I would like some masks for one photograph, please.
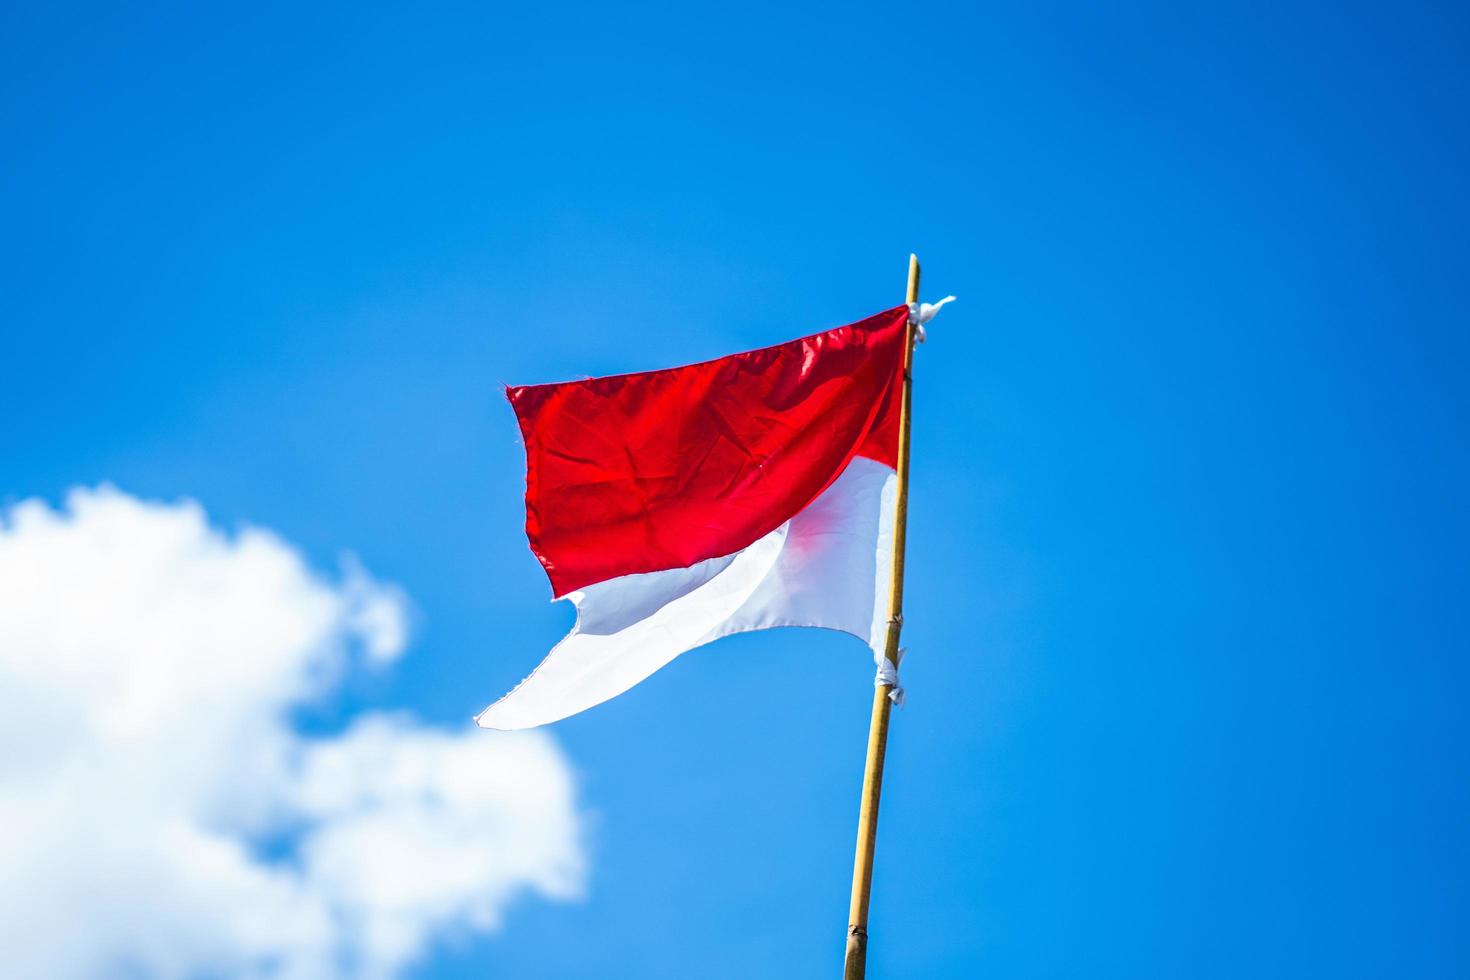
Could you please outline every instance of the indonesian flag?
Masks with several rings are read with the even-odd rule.
[[[629,689],[680,654],[729,634],[780,626],[820,627],[849,633],[868,644],[882,665],[889,607],[907,305],[852,324],[778,345],[684,367],[506,390],[524,437],[527,461],[526,533],[558,599],[569,599],[577,609],[577,624],[528,678],[476,718],[482,727],[514,730],[546,724],[592,707]]]

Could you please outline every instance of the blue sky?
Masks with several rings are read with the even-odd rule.
[[[303,730],[332,732],[370,708],[455,727],[520,679],[570,624],[521,537],[522,452],[500,386],[685,363],[845,323],[901,302],[908,251],[925,260],[925,297],[955,293],[917,362],[904,709],[893,724],[872,913],[873,977],[1457,977],[1470,971],[1470,725],[1466,716],[1466,397],[1470,19],[1455,5],[928,5],[542,6],[71,8],[11,4],[0,17],[1,408],[0,494],[10,501],[108,481],[141,498],[197,498],[217,524],[270,526],[326,569],[346,550],[412,598],[415,636],[400,663],[301,713]],[[840,961],[872,669],[860,643],[835,635],[786,631],[735,637],[682,659],[621,699],[554,727],[590,819],[586,900],[518,902],[498,934],[446,936],[414,978],[835,976]]]

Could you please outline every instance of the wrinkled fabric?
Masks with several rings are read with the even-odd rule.
[[[507,396],[519,420],[527,455],[526,534],[558,597],[622,576],[678,569],[742,551],[790,521],[828,488],[857,456],[891,467],[896,463],[904,336],[909,309],[902,305],[859,322],[775,346],[684,367],[564,383],[507,388]]]
[[[622,576],[575,590],[567,598],[577,607],[577,625],[518,687],[477,716],[482,727],[506,730],[528,728],[557,721],[619,695],[687,651],[734,633],[783,626],[819,627],[847,632],[865,641],[882,665],[889,610],[897,474],[887,465],[858,456],[832,485],[797,515],[740,551],[683,568]]]

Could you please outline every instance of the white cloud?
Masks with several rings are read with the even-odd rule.
[[[337,584],[313,573],[294,549],[268,532],[248,528],[231,537],[211,527],[198,504],[146,502],[107,487],[73,491],[60,511],[40,501],[21,502],[0,518],[0,942],[6,975],[26,978],[140,977],[381,978],[395,976],[443,934],[494,928],[506,903],[525,891],[562,899],[578,894],[584,870],[573,784],[566,761],[546,735],[434,730],[401,715],[365,715],[337,738],[303,738],[288,721],[290,709],[337,684],[345,672],[393,660],[403,649],[407,634],[404,598],[351,563]]]

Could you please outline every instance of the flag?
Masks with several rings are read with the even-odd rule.
[[[849,633],[868,644],[881,663],[887,628],[908,306],[900,306],[858,322],[781,344],[679,368],[506,389],[524,439],[526,454],[526,532],[533,552],[549,576],[554,598],[572,601],[578,617],[574,628],[521,684],[478,716],[481,727],[518,730],[556,721],[622,693],[686,651],[734,633],[780,626],[820,627]]]

